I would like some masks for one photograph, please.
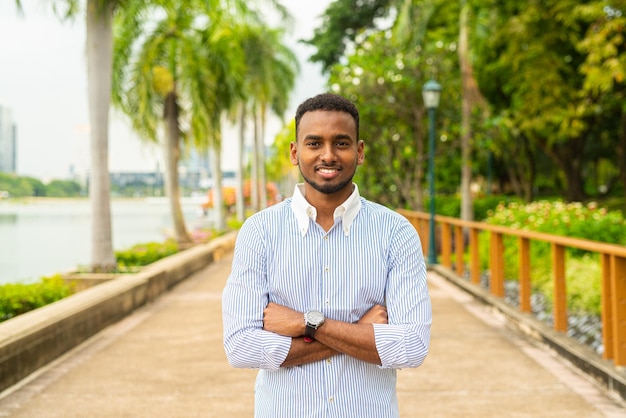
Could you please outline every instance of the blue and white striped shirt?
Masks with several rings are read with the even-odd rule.
[[[260,369],[255,386],[255,418],[329,417],[399,417],[396,393],[396,368],[419,367],[427,355],[430,337],[431,305],[426,282],[426,271],[419,238],[414,228],[404,217],[389,209],[360,197],[357,186],[349,199],[335,211],[335,224],[327,233],[315,220],[315,208],[308,204],[298,184],[293,197],[253,215],[242,227],[238,236],[231,273],[223,293],[224,345],[230,364],[235,367]],[[325,360],[294,367],[280,367],[289,352],[292,339],[263,330],[263,310],[270,301],[304,312],[317,308],[328,318],[352,323],[356,322],[375,304],[387,305],[389,324],[374,324],[375,341],[382,366],[373,365],[342,354],[335,355]]]

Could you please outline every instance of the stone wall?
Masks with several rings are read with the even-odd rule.
[[[186,250],[153,263],[138,273],[124,275],[84,290],[59,301],[0,323],[0,392],[8,388],[110,325],[120,320],[136,309],[150,302],[175,285],[233,249],[236,237],[235,231],[204,244],[192,247]]]

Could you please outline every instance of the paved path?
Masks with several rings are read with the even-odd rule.
[[[196,274],[156,301],[109,328],[20,384],[0,394],[0,416],[44,418],[50,417],[151,417],[208,417],[247,418],[253,416],[253,388],[256,371],[231,369],[227,362],[222,346],[220,295],[229,271],[231,258],[228,256]],[[429,278],[434,311],[431,351],[422,368],[399,371],[398,390],[402,417],[626,417],[626,409],[547,351],[538,348],[507,327],[501,319],[432,272]]]

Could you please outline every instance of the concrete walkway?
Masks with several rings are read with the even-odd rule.
[[[230,269],[231,256],[227,256],[196,274],[153,303],[100,333],[84,344],[16,386],[0,394],[0,417],[117,417],[210,417],[247,418],[253,416],[253,388],[256,371],[231,369],[223,352],[220,299],[221,292]],[[399,371],[398,390],[402,417],[626,417],[625,406],[605,394],[589,381],[548,352],[534,345],[507,327],[499,317],[432,272],[429,277],[434,313],[431,353],[422,367]]]

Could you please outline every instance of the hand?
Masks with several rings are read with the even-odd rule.
[[[388,324],[387,308],[381,305],[375,305],[368,311],[364,315],[357,323],[362,324]]]
[[[304,313],[299,312],[285,306],[270,302],[264,310],[263,323],[263,329],[280,335],[292,337],[299,337],[303,335],[305,326],[304,319]]]

